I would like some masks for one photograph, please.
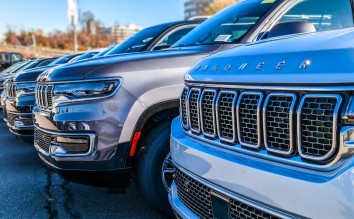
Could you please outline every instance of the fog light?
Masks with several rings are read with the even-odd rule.
[[[18,121],[18,120],[14,122],[14,126],[17,127],[21,127],[26,126],[22,121]]]
[[[344,127],[342,131],[342,141],[344,146],[347,147],[354,147],[354,128],[350,127]]]
[[[59,146],[54,145],[56,146],[51,146],[50,149],[50,153],[56,155],[62,155],[67,154],[67,151],[63,148]]]

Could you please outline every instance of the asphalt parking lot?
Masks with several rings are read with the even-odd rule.
[[[118,194],[106,189],[100,189],[69,182],[62,179],[56,174],[44,166],[38,157],[36,152],[31,144],[25,143],[17,139],[9,132],[1,116],[0,117],[0,218],[106,218],[163,218],[149,208],[139,194],[133,182],[125,194]]]

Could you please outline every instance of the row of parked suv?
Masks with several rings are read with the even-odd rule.
[[[354,214],[353,158],[354,130],[352,71],[354,37],[353,2],[349,0],[246,0],[235,4],[206,20],[157,26],[145,29],[122,44],[107,50],[101,56],[47,68],[26,71],[7,79],[2,97],[3,113],[11,132],[25,139],[34,136],[34,146],[43,162],[69,180],[97,186],[126,188],[134,178],[139,189],[150,205],[167,217],[190,218],[352,218]]]

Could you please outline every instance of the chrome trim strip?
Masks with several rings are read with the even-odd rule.
[[[71,154],[55,155],[51,154],[50,150],[51,144],[49,148],[49,153],[46,152],[40,148],[38,144],[34,140],[34,145],[37,150],[43,154],[47,156],[54,157],[52,158],[59,157],[81,157],[91,155],[93,152],[94,154],[95,146],[95,138],[96,138],[95,134],[89,133],[84,133],[86,132],[80,133],[66,133],[50,131],[43,129],[35,125],[34,128],[43,132],[50,135],[59,136],[88,136],[90,140],[90,143],[88,152],[80,154]]]
[[[216,112],[217,126],[218,136],[220,140],[230,143],[235,143],[237,139],[237,135],[236,128],[238,122],[236,120],[236,114],[235,116],[236,110],[236,102],[238,97],[238,93],[237,91],[227,90],[221,90],[218,95],[218,97],[216,103]],[[225,93],[227,93],[234,94],[234,98],[232,102],[232,112],[231,110],[232,116],[232,120],[233,138],[231,139],[223,137],[221,133],[219,117],[219,104],[221,96],[221,95]]]
[[[200,94],[199,103],[200,119],[201,130],[204,135],[208,137],[215,138],[216,136],[216,130],[215,113],[215,103],[217,95],[217,90],[215,89],[204,89],[202,92],[201,96]],[[204,131],[203,118],[203,109],[202,104],[203,98],[206,92],[210,92],[214,93],[214,95],[212,103],[212,109],[213,125],[214,129],[212,134],[207,133]]]
[[[295,141],[296,137],[293,135],[297,135],[294,131],[294,125],[295,125],[294,121],[295,106],[297,99],[297,95],[293,93],[283,93],[277,92],[275,93],[271,93],[267,96],[263,106],[263,124],[264,144],[266,149],[271,152],[282,155],[286,155],[288,156],[292,154],[293,154],[295,147]],[[285,151],[277,149],[272,148],[272,146],[268,144],[267,122],[267,111],[268,103],[271,97],[274,97],[272,96],[281,97],[292,97],[292,102],[290,107],[289,116],[289,150]]]
[[[210,188],[210,189],[215,191],[230,198],[240,202],[245,203],[245,204],[260,210],[280,218],[297,218],[297,217],[289,215],[289,214],[281,212],[264,205],[260,203],[257,203],[246,198],[242,196],[235,194],[208,181],[192,173],[185,169],[180,165],[175,162],[174,161],[174,165],[182,172],[198,182]]]
[[[298,134],[297,138],[298,144],[298,150],[301,157],[307,159],[315,161],[322,161],[326,160],[331,157],[334,153],[336,148],[337,148],[337,134],[338,132],[337,127],[339,110],[342,104],[342,98],[340,95],[332,94],[308,94],[303,96],[297,110],[297,130]],[[302,130],[301,126],[302,114],[302,108],[307,98],[332,98],[337,99],[337,102],[334,111],[333,115],[332,140],[332,147],[330,151],[325,155],[320,157],[307,155],[303,153],[301,149],[302,147]]]
[[[261,117],[263,101],[264,94],[261,92],[245,91],[240,94],[239,97],[236,107],[237,121],[237,125],[238,135],[239,141],[243,146],[255,149],[260,149],[262,146],[262,141],[261,143],[262,137],[261,133],[262,135]],[[240,116],[240,106],[242,99],[242,97],[245,95],[255,95],[259,96],[259,101],[257,105],[257,115],[256,113],[257,119],[257,134],[258,140],[257,144],[253,144],[249,143],[243,141],[241,130],[241,125],[242,127]]]
[[[182,127],[186,128],[184,129],[189,129],[189,122],[188,107],[187,102],[189,93],[189,89],[190,88],[186,87],[185,88],[184,87],[180,96],[180,115],[181,115],[180,119]],[[182,105],[183,107],[182,100],[182,95],[183,95],[186,90],[186,93],[184,102],[186,114],[186,119],[185,117],[187,124],[184,124],[183,112]]]
[[[341,86],[283,86],[255,85],[239,85],[211,84],[207,84],[193,83],[185,82],[186,86],[192,86],[198,88],[209,87],[207,88],[223,89],[221,88],[228,89],[249,90],[264,90],[285,91],[301,91],[299,92],[308,91],[316,91],[320,92],[333,91],[339,91],[337,92],[344,91],[342,92],[354,91],[354,86],[347,85]]]
[[[188,97],[188,102],[187,106],[188,112],[188,121],[190,128],[190,130],[194,132],[199,133],[201,132],[200,125],[200,118],[199,102],[201,93],[201,89],[196,88],[192,88],[189,90]],[[198,92],[197,107],[197,113],[198,125],[198,129],[194,129],[192,126],[191,120],[190,109],[190,95],[191,95],[193,91],[194,91]]]

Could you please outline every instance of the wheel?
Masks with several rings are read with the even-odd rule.
[[[153,208],[169,218],[173,218],[173,213],[168,200],[168,191],[173,179],[174,169],[169,151],[170,123],[168,122],[154,128],[143,141],[143,146],[141,151],[138,156],[136,170],[136,182],[139,190]]]

